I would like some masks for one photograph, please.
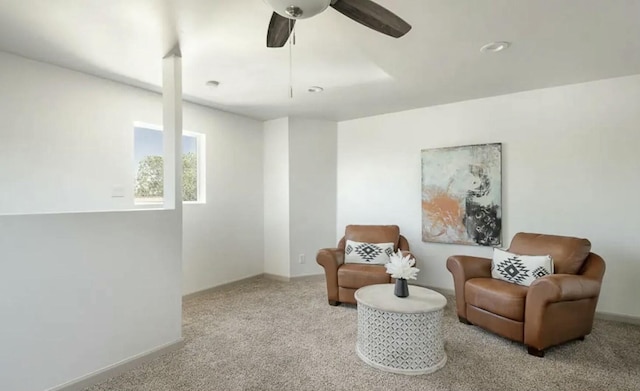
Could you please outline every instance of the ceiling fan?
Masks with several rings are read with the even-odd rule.
[[[269,25],[267,36],[267,47],[283,47],[291,34],[296,20],[309,18],[323,12],[330,6],[339,12],[357,22],[372,29],[395,38],[400,38],[410,31],[411,25],[387,9],[370,0],[263,0],[274,9]]]

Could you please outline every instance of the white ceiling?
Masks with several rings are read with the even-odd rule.
[[[266,49],[266,31],[272,11],[262,0],[1,0],[0,5],[0,50],[158,91],[161,83],[161,59],[179,38],[183,59],[183,88],[187,100],[260,119],[271,119],[290,115],[337,120],[342,120],[407,109],[539,88],[640,73],[640,0],[377,0],[381,4],[404,18],[414,27],[404,38],[393,39],[362,26],[331,9],[313,18],[299,21],[296,26],[297,44],[292,48],[294,99],[289,98],[289,48]],[[508,51],[496,54],[483,54],[478,51],[483,44],[499,40],[511,41],[514,45]],[[307,87],[316,85],[326,88],[322,94],[306,93]],[[216,90],[204,86],[207,80],[218,80],[222,83]]]

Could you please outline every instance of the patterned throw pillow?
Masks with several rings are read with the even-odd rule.
[[[537,279],[554,273],[553,261],[550,255],[540,256],[517,255],[497,248],[494,251],[491,267],[491,273],[493,278],[502,280],[524,286],[529,286]]]
[[[372,264],[378,264],[383,265],[389,262],[391,256],[394,252],[394,243],[366,243],[347,240],[345,247],[345,263]]]

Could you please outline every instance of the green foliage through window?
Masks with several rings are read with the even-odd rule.
[[[135,175],[134,194],[136,202],[162,203],[163,198],[163,181],[164,177],[163,166],[163,135],[160,129],[150,126],[134,126],[134,167]],[[205,158],[199,155],[199,150],[204,146],[199,144],[204,142],[204,135],[189,134],[182,134],[183,182],[183,201],[201,201],[197,198],[203,193],[199,190],[199,186],[204,186],[204,183],[198,183],[199,171],[198,160]]]
[[[139,162],[136,178],[135,189],[135,198],[140,199],[146,199],[154,201],[162,200],[164,188],[163,181],[164,177],[163,168],[163,160],[162,156],[147,156]],[[195,152],[190,152],[183,155],[183,201],[198,201],[198,183],[197,156]]]

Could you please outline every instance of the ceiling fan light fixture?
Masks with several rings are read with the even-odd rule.
[[[276,13],[286,18],[293,19],[304,19],[312,17],[322,12],[328,8],[331,3],[331,0],[264,0]]]

